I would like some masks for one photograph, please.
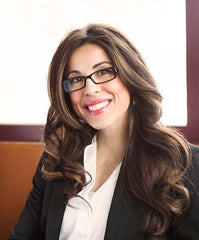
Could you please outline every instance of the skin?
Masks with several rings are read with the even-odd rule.
[[[89,124],[89,125],[98,130],[97,135],[97,164],[96,181],[92,191],[96,191],[108,178],[123,158],[126,139],[125,138],[125,128],[127,113],[130,101],[130,95],[127,89],[122,82],[118,75],[115,79],[106,83],[98,84],[93,83],[90,79],[87,78],[86,87],[77,91],[70,93],[70,98],[74,109],[78,116]],[[113,66],[110,59],[104,50],[99,46],[95,44],[86,44],[76,49],[71,56],[69,63],[69,71],[68,78],[79,76],[86,76],[96,71],[104,68]],[[105,106],[100,107],[99,103]]]

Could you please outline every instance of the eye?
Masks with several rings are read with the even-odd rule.
[[[83,77],[75,77],[73,78],[72,78],[68,81],[70,81],[70,84],[74,84],[82,82],[84,79]]]
[[[107,69],[102,69],[98,71],[97,70],[97,75],[100,76],[107,75],[113,72],[112,68],[105,68]]]

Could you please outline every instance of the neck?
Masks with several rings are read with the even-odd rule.
[[[105,129],[98,131],[97,136],[97,143],[98,153],[101,153],[106,156],[106,159],[110,159],[110,161],[114,161],[118,163],[122,161],[124,154],[125,149],[127,140],[126,134],[126,130],[125,126],[121,126],[119,129],[117,126],[116,130],[114,127],[107,129]]]

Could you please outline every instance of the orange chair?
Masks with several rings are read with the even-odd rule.
[[[26,199],[28,194],[32,187],[32,178],[36,169],[38,163],[42,153],[42,148],[40,142],[32,142],[28,143],[24,142],[0,142],[0,187],[1,191],[0,204],[0,239],[5,240],[7,239],[13,226],[17,223],[18,218],[25,204]]]

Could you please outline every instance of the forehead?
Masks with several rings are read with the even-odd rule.
[[[85,44],[85,45],[78,47],[72,54],[69,60],[69,67],[68,65],[69,70],[79,70],[88,68],[92,67],[96,64],[103,61],[111,62],[109,57],[108,55],[103,48],[96,44]]]

